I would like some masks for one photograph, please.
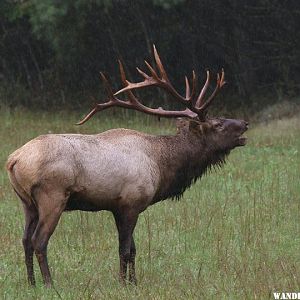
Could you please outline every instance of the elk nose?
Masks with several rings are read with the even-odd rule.
[[[248,129],[249,125],[249,124],[246,120],[245,122],[244,120],[246,129]]]

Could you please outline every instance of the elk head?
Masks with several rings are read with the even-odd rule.
[[[206,71],[206,81],[200,92],[197,93],[197,79],[195,71],[192,72],[191,88],[188,78],[185,75],[185,96],[180,95],[173,86],[170,81],[156,49],[153,45],[155,61],[159,72],[157,72],[146,60],[145,63],[149,70],[150,76],[137,67],[138,73],[143,77],[144,81],[133,83],[126,79],[124,68],[120,60],[119,64],[121,79],[124,87],[115,93],[112,90],[110,83],[102,72],[100,73],[108,96],[107,102],[99,103],[76,125],[81,125],[90,119],[96,112],[104,110],[111,107],[120,107],[132,109],[152,115],[169,118],[185,118],[179,120],[177,124],[178,134],[189,134],[200,137],[205,137],[205,139],[217,144],[220,149],[225,151],[230,150],[238,146],[244,146],[246,143],[246,137],[241,136],[248,128],[248,123],[242,120],[219,118],[211,118],[207,116],[207,111],[213,100],[225,83],[224,76],[224,69],[221,74],[217,74],[217,83],[215,89],[209,97],[205,100],[205,95],[209,85],[210,79],[210,72]],[[172,111],[161,108],[151,108],[142,104],[132,91],[136,89],[141,89],[150,86],[155,86],[165,90],[178,102],[182,104],[186,109],[180,110]],[[128,100],[119,100],[116,96],[122,93],[126,93]]]

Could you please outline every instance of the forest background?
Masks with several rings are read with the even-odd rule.
[[[271,104],[285,100],[296,102],[300,87],[299,81],[300,73],[300,2],[296,0],[279,1],[275,0],[233,0],[217,1],[165,0],[131,1],[95,0],[91,1],[77,0],[56,1],[52,0],[27,0],[15,1],[5,0],[0,2],[0,105],[8,107],[22,106],[41,109],[56,106],[77,109],[90,107],[92,103],[89,97],[93,96],[100,100],[104,98],[102,87],[99,80],[99,72],[103,71],[109,75],[115,90],[121,87],[116,59],[121,59],[131,80],[139,80],[135,67],[144,65],[143,59],[153,62],[152,44],[155,44],[176,88],[183,93],[184,87],[184,75],[191,76],[192,69],[196,71],[202,84],[206,75],[205,70],[210,69],[214,74],[224,68],[228,83],[223,94],[226,100],[218,101],[219,109],[246,107],[250,113]],[[150,89],[143,98],[146,104],[170,105],[164,94]]]

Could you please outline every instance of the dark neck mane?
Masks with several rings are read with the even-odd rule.
[[[175,136],[165,136],[155,137],[157,140],[158,149],[156,149],[158,157],[161,179],[161,183],[153,203],[169,198],[178,199],[182,196],[183,192],[189,187],[208,170],[215,166],[221,166],[225,161],[226,156],[229,154],[229,151],[222,151],[212,142],[205,138],[199,138],[192,137],[188,134],[179,134]]]

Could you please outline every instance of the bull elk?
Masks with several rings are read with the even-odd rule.
[[[137,68],[143,80],[136,83],[128,81],[121,62],[119,64],[123,88],[115,93],[106,77],[101,73],[108,97],[105,103],[97,104],[91,112],[77,124],[82,124],[88,120],[97,112],[113,107],[122,107],[161,117],[174,118],[182,117],[177,122],[177,131],[176,135],[156,136],[128,129],[113,129],[96,135],[66,134],[49,134],[40,136],[28,142],[9,156],[7,163],[7,169],[12,186],[23,204],[26,222],[23,239],[28,280],[31,285],[35,284],[33,264],[34,251],[46,286],[51,286],[52,281],[47,260],[47,244],[63,212],[72,210],[95,211],[107,210],[113,213],[119,237],[120,279],[124,282],[136,283],[135,268],[136,249],[133,234],[139,215],[149,206],[169,198],[180,198],[185,190],[213,165],[222,165],[233,148],[246,145],[246,137],[242,136],[248,127],[247,121],[219,118],[208,118],[207,113],[208,107],[224,84],[224,70],[217,78],[217,84],[211,95],[207,99],[205,95],[210,82],[210,74],[207,70],[207,78],[202,90],[197,92],[197,78],[193,70],[191,82],[185,77],[185,96],[180,95],[174,88],[169,79],[158,54],[154,46],[154,54],[157,70],[145,61],[149,70],[148,74]],[[150,86],[161,88],[170,94],[174,100],[182,104],[186,109],[172,111],[161,108],[151,108],[142,104],[132,91]],[[121,93],[126,93],[126,100],[122,100],[117,97]],[[127,278],[127,266],[129,270]]]

